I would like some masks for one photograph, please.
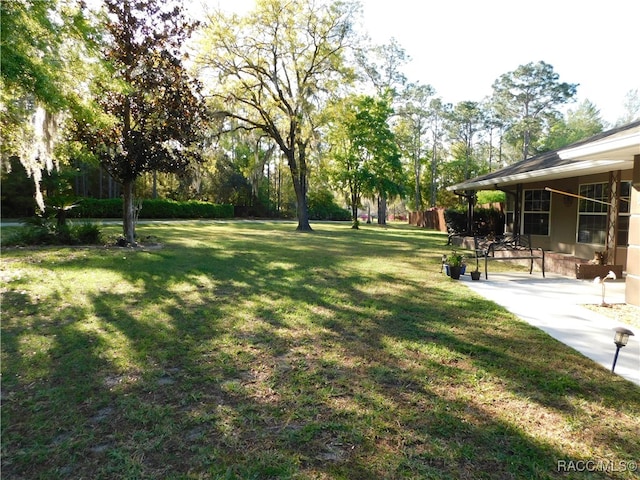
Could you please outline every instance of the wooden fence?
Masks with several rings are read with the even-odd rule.
[[[409,212],[409,224],[415,226],[436,230],[443,232],[447,232],[444,214],[445,208],[432,208],[428,210],[417,212]]]

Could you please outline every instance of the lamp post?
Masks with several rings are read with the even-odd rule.
[[[611,371],[613,374],[620,349],[625,346],[626,346],[628,342],[629,336],[634,336],[634,332],[622,327],[618,327],[615,329],[614,342],[616,346],[616,350]]]

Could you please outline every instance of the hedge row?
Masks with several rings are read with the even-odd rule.
[[[323,205],[312,204],[308,206],[309,220],[337,221],[347,221],[351,220],[351,213],[347,210],[336,205]]]
[[[321,190],[312,193],[310,192],[308,196],[308,214],[310,220],[348,221],[351,220],[351,215],[349,211],[339,206],[336,202],[332,193],[328,190]]]
[[[149,219],[154,218],[233,218],[234,212],[232,205],[222,205],[199,201],[187,201],[181,202],[163,199],[142,200],[142,207],[139,213],[139,218]],[[70,211],[69,217],[82,218],[121,218],[123,214],[123,202],[122,198],[110,199],[83,198],[78,202],[77,206]]]

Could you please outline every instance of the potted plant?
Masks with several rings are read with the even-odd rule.
[[[476,280],[476,281],[480,279],[480,271],[476,268],[477,269],[470,272],[470,273],[472,280]]]
[[[454,250],[451,255],[447,256],[447,263],[448,267],[449,275],[452,279],[459,279],[465,267],[464,259],[463,255],[459,254]]]

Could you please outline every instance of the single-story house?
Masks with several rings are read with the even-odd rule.
[[[594,258],[597,252],[605,252],[607,264],[621,265],[626,275],[626,303],[640,306],[640,120],[613,129],[555,151],[543,153],[482,176],[477,177],[447,188],[471,199],[475,191],[496,189],[507,192],[505,233],[511,232],[529,235],[533,246],[583,259],[585,263]]]

